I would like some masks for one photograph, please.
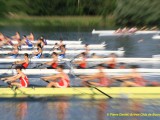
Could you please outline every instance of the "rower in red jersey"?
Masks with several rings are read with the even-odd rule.
[[[109,85],[109,80],[105,72],[104,73],[104,68],[103,64],[99,64],[97,67],[98,71],[97,73],[92,75],[80,76],[80,77],[82,80],[82,84],[86,86],[87,86],[88,83],[95,86],[99,86],[104,87]],[[93,80],[91,81],[95,80],[99,80],[96,82],[89,82],[89,81]]]
[[[111,78],[122,82],[122,85],[120,86],[123,86],[128,87],[126,86],[136,87],[145,86],[146,84],[146,79],[145,81],[141,74],[137,71],[138,66],[134,65],[131,66],[132,72],[129,74],[115,77]]]
[[[77,69],[78,68],[79,69],[83,69],[87,68],[86,55],[85,51],[84,53],[83,51],[80,55],[80,57],[79,57],[81,60],[76,61],[73,63],[78,65]]]
[[[3,81],[11,84],[11,86],[24,87],[28,87],[29,83],[27,76],[21,71],[22,69],[22,67],[20,66],[16,66],[16,68],[15,68],[17,72],[17,75],[10,77],[1,78],[2,81],[3,79]],[[15,81],[17,80],[18,78],[20,82]]]
[[[52,53],[53,60],[49,62],[43,63],[49,65],[51,66],[46,68],[48,69],[56,69],[58,65],[58,54],[55,52]]]
[[[66,88],[70,86],[70,81],[69,76],[65,73],[64,73],[63,69],[64,71],[64,66],[62,65],[58,65],[57,68],[57,70],[59,73],[55,75],[44,77],[40,78],[43,80],[47,82],[48,82],[50,83],[46,86],[49,87],[53,87],[62,88]]]
[[[115,69],[116,67],[117,62],[116,57],[117,56],[113,53],[111,53],[109,57],[110,60],[106,62],[104,62],[108,65],[107,68],[111,69]]]
[[[29,60],[28,55],[26,52],[24,55],[24,60],[19,61],[15,61],[15,64],[21,64],[22,68],[25,69],[27,68],[29,64]]]

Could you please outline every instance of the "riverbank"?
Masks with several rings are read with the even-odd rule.
[[[9,16],[11,17],[4,18],[2,19],[1,17],[0,22],[0,26],[48,26],[59,27],[57,26],[66,27],[107,27],[112,28],[116,25],[115,24],[113,17],[107,17],[104,21],[101,16],[61,16],[46,17],[24,16]]]

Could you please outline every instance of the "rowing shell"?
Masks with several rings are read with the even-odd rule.
[[[138,63],[136,62],[141,63],[158,63],[160,62],[160,58],[117,58],[117,62],[120,63],[120,62],[129,63]],[[87,58],[86,61],[89,62],[105,62],[111,60],[111,58]],[[30,62],[36,63],[40,63],[52,61],[54,59],[50,58],[41,59],[43,58],[39,59],[30,59]],[[0,58],[0,63],[11,63],[16,61],[20,61],[22,59],[6,59],[2,58],[1,60]],[[68,62],[72,60],[73,59],[69,59],[65,58],[58,61],[63,62]],[[73,61],[78,61],[82,59],[76,59]]]
[[[90,50],[89,52],[90,54],[95,53],[99,55],[105,55],[105,56],[110,54],[113,53],[114,53],[119,56],[123,56],[125,51],[112,51],[98,50]],[[67,49],[66,54],[72,55],[76,55],[86,51],[82,50],[68,50]],[[19,54],[25,54],[23,53],[33,54],[33,51],[31,50],[22,50],[24,51],[19,51]],[[4,51],[0,51],[0,54],[7,54],[11,52],[11,51],[6,50]],[[44,52],[43,50],[43,54],[51,54],[53,51],[50,51],[45,50]],[[54,51],[55,52],[61,52],[59,51]]]
[[[107,45],[103,44],[96,44],[94,45],[93,43],[92,45],[88,45],[88,48],[91,49],[105,49],[105,46]],[[84,49],[85,45],[66,45],[66,48],[69,49]],[[55,46],[53,45],[46,45],[42,48],[47,49],[51,49]],[[13,48],[13,46],[7,45],[1,47],[4,48],[9,48],[9,49]],[[25,45],[22,45],[21,48],[24,49],[32,48],[33,47],[29,47]]]
[[[151,38],[154,39],[160,39],[160,35],[155,35]]]
[[[92,34],[98,34],[105,35],[106,33],[106,36],[117,35],[128,35],[126,34],[131,35],[133,34],[134,35],[138,34],[136,35],[141,34],[152,34],[159,33],[160,31],[138,31],[134,33],[123,33],[125,34],[120,33],[116,33],[115,34],[116,30],[102,30],[96,31],[98,30],[94,30],[93,29]]]
[[[54,69],[26,69],[22,71],[24,72],[24,73],[28,75],[38,75],[53,74],[57,74],[58,72]],[[64,72],[68,74],[69,73],[73,74],[71,73],[73,73],[77,75],[92,74],[100,72],[96,69],[77,69],[71,70],[69,69],[65,69]],[[131,73],[132,71],[132,69],[105,69],[104,72],[110,74],[108,75],[123,74]],[[155,69],[139,68],[141,69],[137,69],[137,72],[145,74],[149,74],[153,73],[156,74],[160,74],[160,69]],[[14,69],[0,69],[0,74],[16,74],[16,70]]]
[[[63,40],[63,43],[66,44],[75,44],[73,45],[77,44],[81,44],[82,42],[80,39],[78,40]],[[59,40],[46,40],[47,42],[47,44],[52,44],[59,43]],[[11,41],[14,43],[12,44],[17,44],[19,42],[15,41]],[[32,43],[37,43],[37,41],[32,41]]]
[[[97,99],[104,99],[109,98],[97,90],[93,88],[85,87],[79,87],[61,88],[51,88],[37,87],[35,88],[19,88],[15,90],[13,90],[10,88],[0,88],[0,97],[3,98],[22,98],[26,97],[30,98],[37,97],[58,97],[62,96],[69,97],[74,97],[84,99],[88,99],[92,98]],[[97,87],[98,89],[111,96],[114,98],[130,98],[137,99],[135,98],[142,99],[155,99],[160,98],[160,87],[109,87],[111,88],[103,87]]]

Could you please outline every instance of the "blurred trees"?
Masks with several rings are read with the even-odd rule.
[[[5,12],[5,14],[11,13],[20,14],[26,14],[30,16],[55,16],[53,15],[60,16],[69,16],[78,15],[83,16],[87,15],[94,16],[94,15],[101,16],[105,20],[106,17],[111,15],[115,18],[116,24],[121,25],[133,26],[136,25],[140,26],[145,25],[160,25],[160,0],[0,0],[0,15],[3,16]]]
[[[160,25],[160,0],[117,0],[117,8],[115,10],[115,15],[116,23],[120,25],[134,26],[135,25],[139,26],[148,25]]]

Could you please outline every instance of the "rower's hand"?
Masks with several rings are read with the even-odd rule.
[[[6,78],[1,78],[0,80],[4,81],[8,79]]]

